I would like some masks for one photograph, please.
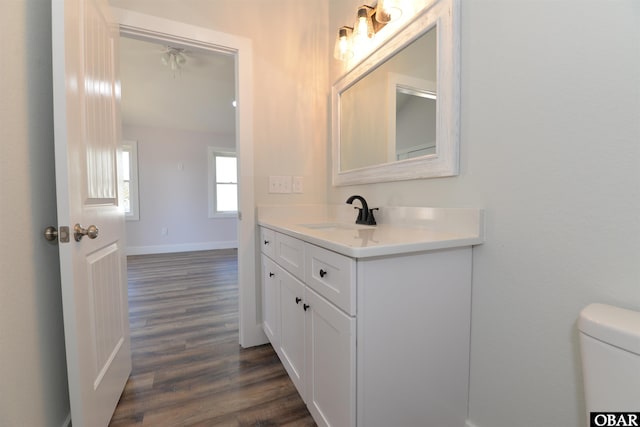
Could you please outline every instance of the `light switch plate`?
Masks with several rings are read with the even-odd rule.
[[[269,193],[291,193],[292,189],[292,176],[269,176]]]

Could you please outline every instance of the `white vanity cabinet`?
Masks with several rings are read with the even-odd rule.
[[[263,295],[263,328],[291,379],[318,425],[339,427],[355,425],[355,317],[340,310],[333,302],[320,295],[302,281],[306,277],[305,266],[309,246],[302,241],[261,227],[261,238],[263,277],[262,283]],[[336,280],[340,270],[332,266],[336,262],[328,260],[322,262],[322,282]],[[351,281],[346,286],[354,289],[348,293],[355,293],[355,282]],[[349,263],[356,264],[351,258],[340,256]],[[317,256],[313,261],[318,262]]]
[[[261,237],[274,233],[269,244],[263,244],[263,292],[264,330],[318,425],[340,427],[387,427],[391,426],[422,427],[465,427],[468,397],[472,246],[450,247],[378,256],[350,257],[303,240],[262,226]],[[277,281],[266,273],[276,269]]]
[[[359,259],[357,265],[357,426],[364,427],[404,426],[445,427],[465,427],[467,413],[470,346],[471,285],[472,247],[467,246],[384,257]]]

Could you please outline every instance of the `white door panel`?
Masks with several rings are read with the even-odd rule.
[[[53,0],[52,5],[52,30],[56,177],[59,231],[68,226],[71,234],[68,242],[60,242],[60,255],[65,335],[72,420],[74,427],[88,426],[95,427],[107,426],[131,370],[130,342],[128,319],[126,265],[124,235],[124,213],[118,202],[117,151],[119,137],[119,83],[117,77],[117,27],[112,25],[106,0]],[[99,233],[94,240],[85,235],[79,242],[73,239],[73,228],[76,223],[86,227],[96,225]]]

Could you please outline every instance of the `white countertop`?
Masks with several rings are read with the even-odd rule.
[[[258,211],[258,224],[350,257],[361,258],[384,256],[481,244],[484,240],[484,228],[483,213],[482,209],[458,208],[410,208],[384,207],[374,213],[379,224],[375,226],[356,225],[354,207],[332,206],[259,206]]]

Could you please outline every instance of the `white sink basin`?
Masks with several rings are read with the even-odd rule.
[[[363,225],[359,224],[349,223],[328,222],[326,223],[320,223],[302,224],[298,224],[302,227],[315,230],[325,230],[329,231],[342,230],[356,230],[371,229],[375,227],[371,226]]]

